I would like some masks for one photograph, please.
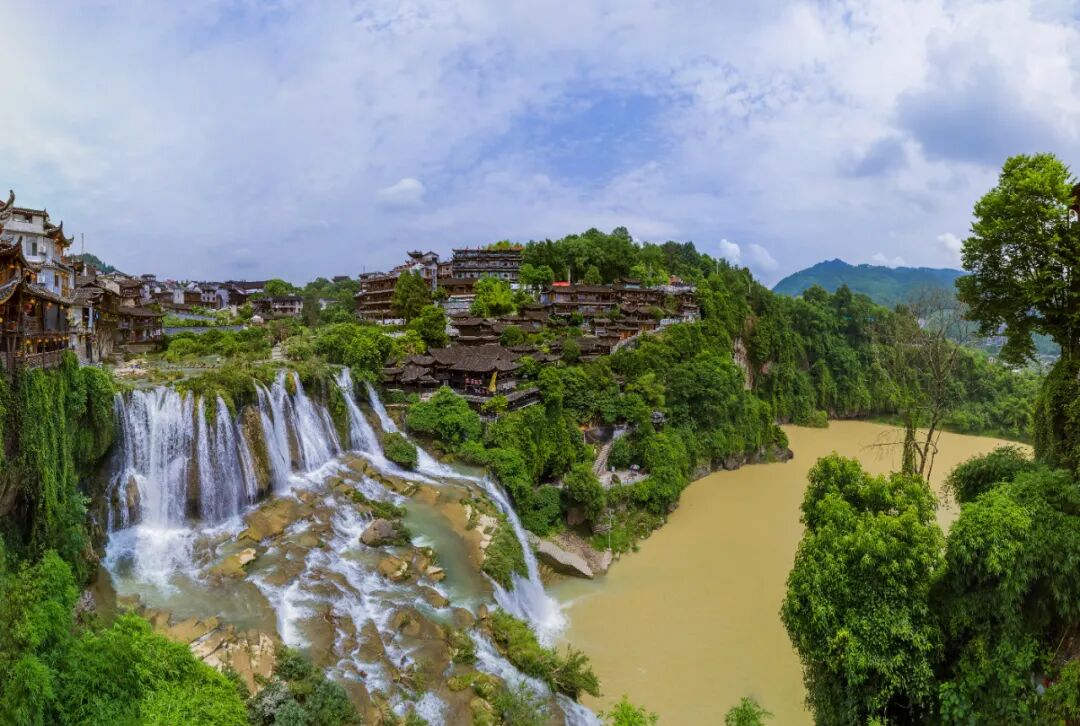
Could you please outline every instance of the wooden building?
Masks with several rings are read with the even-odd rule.
[[[497,395],[505,396],[511,410],[539,401],[539,391],[536,387],[522,382],[519,373],[521,365],[518,361],[525,351],[492,344],[473,347],[457,345],[430,349],[427,355],[409,356],[396,367],[384,369],[382,378],[386,384],[407,390],[425,392],[446,385],[463,397],[477,409]]]
[[[68,350],[70,340],[68,318],[69,300],[36,283],[40,268],[31,264],[24,256],[22,244],[0,246],[0,365],[9,372],[20,366],[50,368],[59,364],[63,353]]]

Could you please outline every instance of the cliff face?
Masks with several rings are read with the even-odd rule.
[[[88,543],[85,500],[79,481],[91,479],[116,437],[112,382],[108,375],[97,368],[80,368],[73,354],[68,354],[61,366],[54,370],[21,370],[0,379],[0,436],[4,439],[0,467],[0,512],[7,546],[20,553],[37,556],[52,548],[82,576],[86,573],[85,551]],[[91,499],[97,493],[88,489]]]

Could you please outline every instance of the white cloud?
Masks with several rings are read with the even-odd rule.
[[[879,252],[871,256],[871,261],[875,264],[894,268],[906,266],[905,260],[899,256],[889,257],[883,253]]]
[[[753,269],[761,271],[772,272],[778,268],[779,264],[775,258],[771,255],[767,249],[757,244],[751,243],[748,247],[747,259],[749,264]]]
[[[717,246],[719,256],[734,264],[742,264],[742,255],[740,245],[730,241],[725,238],[720,240]]]
[[[412,177],[405,177],[392,185],[378,190],[377,197],[380,204],[389,207],[415,207],[421,205],[426,190],[422,182]]]
[[[0,124],[1,189],[14,187],[22,204],[49,207],[74,232],[86,232],[87,249],[128,271],[180,276],[285,275],[297,279],[386,267],[419,238],[439,250],[500,239],[552,238],[587,228],[626,225],[637,238],[693,240],[711,253],[707,239],[754,239],[757,245],[721,242],[721,254],[762,274],[787,272],[827,258],[866,259],[866,239],[881,240],[882,256],[933,266],[956,265],[955,244],[940,240],[941,230],[967,228],[973,202],[993,184],[1003,153],[1048,149],[1080,164],[1080,30],[1072,2],[913,0],[656,3],[651,0],[573,4],[555,13],[541,0],[506,3],[373,0],[359,7],[347,0],[298,3],[0,3],[0,27],[46,28],[60,41],[41,54],[35,34],[9,34],[0,48],[7,95],[20,103]],[[575,110],[606,94],[650,101],[600,123],[580,123]],[[612,137],[604,157],[575,158],[563,141]],[[318,238],[321,254],[296,257],[296,245]],[[599,161],[632,157],[632,165],[598,173]],[[252,249],[256,258],[217,254],[223,249]],[[987,124],[986,113],[1008,114],[1008,124]]]
[[[950,263],[959,265],[961,258],[961,253],[963,245],[963,241],[950,232],[946,232],[937,236],[937,240],[940,246],[949,257]]]

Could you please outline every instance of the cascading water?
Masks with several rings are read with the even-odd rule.
[[[523,550],[527,569],[526,578],[514,573],[512,589],[508,591],[498,584],[494,583],[496,600],[504,609],[531,624],[538,637],[546,643],[552,642],[565,626],[565,618],[557,602],[547,594],[540,579],[538,564],[523,527],[517,514],[501,487],[488,477],[479,478],[465,477],[479,483],[508,519]],[[434,476],[462,476],[442,464],[418,447],[418,470]],[[394,422],[387,412],[374,387],[366,383],[370,403],[385,432],[393,432],[398,430]],[[425,466],[425,456],[428,462]]]
[[[514,572],[512,589],[508,591],[497,583],[493,583],[497,603],[506,611],[531,624],[539,639],[546,644],[551,644],[565,626],[565,617],[557,601],[547,594],[540,578],[537,560],[518,516],[500,485],[486,477],[481,482],[482,487],[506,516],[523,551],[527,572],[526,578]]]
[[[315,407],[307,395],[297,374],[292,372],[292,380],[295,387],[295,393],[293,398],[296,418],[297,433],[302,451],[305,469],[311,470],[327,462],[341,450],[337,434],[328,413],[324,407]]]
[[[428,608],[413,584],[389,582],[376,571],[378,552],[356,548],[371,515],[360,515],[336,489],[321,489],[330,476],[349,472],[335,457],[344,447],[361,453],[378,468],[395,466],[383,459],[379,437],[356,403],[356,387],[348,370],[340,370],[335,380],[345,397],[349,423],[349,439],[340,441],[327,409],[307,395],[295,374],[282,372],[271,386],[256,385],[257,420],[234,416],[221,398],[208,401],[164,387],[118,395],[115,403],[121,430],[117,473],[110,486],[109,540],[105,562],[119,587],[145,595],[153,606],[171,608],[186,597],[211,598],[242,615],[251,604],[250,590],[235,603],[217,599],[232,588],[206,576],[222,555],[217,543],[230,542],[241,526],[238,516],[268,488],[285,496],[305,488],[320,491],[315,518],[297,521],[282,537],[259,545],[259,569],[238,586],[258,587],[277,621],[277,630],[286,643],[319,642],[319,628],[331,624],[334,630],[331,669],[340,679],[361,678],[370,686],[388,692],[394,688],[394,670],[413,664],[414,645],[399,642],[390,618],[403,607]],[[559,606],[544,592],[535,559],[517,515],[497,482],[476,479],[507,517],[526,555],[527,577],[515,576],[511,591],[494,586],[498,605],[530,623],[547,643],[564,624]],[[397,475],[432,483],[426,476],[468,479],[422,451],[417,473],[396,469]],[[355,647],[365,623],[374,626],[385,649],[384,660]],[[369,499],[405,501],[368,476],[351,483]],[[556,695],[555,699],[570,724],[596,724],[589,710]],[[441,721],[444,704],[432,693],[414,706],[433,722]],[[372,407],[386,431],[397,431],[372,386],[367,388]],[[514,668],[493,651],[483,658],[490,669],[500,671]],[[304,531],[319,539],[319,546],[295,544]],[[266,461],[256,467],[255,453],[265,451]],[[531,684],[542,695],[546,686]]]
[[[436,477],[452,477],[462,479],[478,480],[473,477],[465,476],[440,462],[421,447],[417,446],[417,463],[416,470],[429,476]],[[399,432],[398,428],[393,420],[389,415],[376,390],[370,382],[365,382],[370,404],[379,420],[384,432],[389,433]]]
[[[382,455],[381,446],[377,435],[360,410],[355,398],[355,388],[349,368],[345,367],[336,376],[335,381],[341,390],[345,400],[350,424],[350,444],[354,449],[365,453]]]

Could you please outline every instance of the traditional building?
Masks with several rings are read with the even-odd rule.
[[[277,317],[300,317],[303,310],[303,297],[293,295],[257,298],[253,302],[253,310],[265,319]]]
[[[516,286],[519,280],[519,272],[522,262],[522,249],[518,247],[503,248],[489,247],[476,249],[466,248],[453,249],[452,268],[454,277],[476,279],[483,277],[495,277]]]
[[[73,277],[66,278],[65,273],[74,271],[63,259],[63,252],[71,240],[64,237],[61,226],[51,225],[44,210],[40,212],[14,207],[14,195],[11,191],[6,202],[0,204],[0,367],[10,372],[20,366],[51,368],[58,365],[70,342],[68,317],[70,300],[60,294],[73,283]],[[34,254],[28,257],[27,248]]]
[[[52,222],[47,211],[13,206],[7,212],[9,216],[4,225],[4,230],[0,238],[0,244],[21,246],[26,261],[38,268],[36,284],[64,298],[70,298],[73,293],[75,270],[66,260],[67,251],[74,239],[63,234],[63,221],[58,225]]]
[[[388,273],[379,272],[367,273],[359,275],[360,289],[355,296],[357,313],[361,319],[384,324],[396,324],[402,322],[396,315],[393,309],[393,294],[399,277],[405,273],[416,273],[425,281],[434,293],[440,274],[440,269],[445,269],[445,263],[440,263],[438,254],[432,251],[424,252],[417,250],[408,253],[410,259],[405,263],[394,268]]]
[[[389,385],[415,391],[429,391],[444,385],[450,387],[477,409],[497,395],[505,397],[511,410],[538,402],[539,390],[534,386],[522,383],[519,373],[523,351],[493,344],[475,347],[455,345],[447,348],[433,348],[425,355],[408,356],[398,367],[383,369],[383,380]]]

